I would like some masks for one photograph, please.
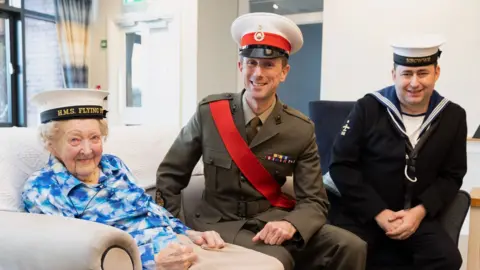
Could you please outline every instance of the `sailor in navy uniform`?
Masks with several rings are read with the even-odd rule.
[[[453,201],[461,185],[467,169],[466,156],[466,141],[467,135],[466,112],[462,107],[442,96],[433,88],[440,74],[440,67],[437,61],[441,53],[439,48],[443,41],[430,36],[404,43],[394,44],[394,66],[392,71],[393,85],[369,94],[358,100],[337,136],[332,152],[331,164],[329,169],[333,182],[341,195],[339,205],[334,205],[330,219],[333,224],[352,231],[369,243],[367,269],[377,269],[372,266],[380,264],[382,254],[390,248],[395,251],[393,255],[406,254],[416,269],[429,270],[451,270],[460,268],[462,261],[458,248],[437,220],[439,213]]]

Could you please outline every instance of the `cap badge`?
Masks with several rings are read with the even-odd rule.
[[[262,26],[260,25],[259,24],[257,32],[254,33],[254,39],[258,42],[263,41],[265,37],[265,35],[263,31],[262,30]]]

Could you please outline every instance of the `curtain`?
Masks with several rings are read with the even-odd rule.
[[[63,70],[65,85],[66,88],[88,88],[88,72],[89,50],[89,32],[90,18],[92,10],[92,0],[55,0],[55,5],[56,25]]]

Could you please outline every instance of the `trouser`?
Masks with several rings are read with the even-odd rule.
[[[415,233],[405,240],[393,240],[387,237],[383,231],[377,225],[372,222],[366,225],[352,224],[337,224],[340,226],[356,234],[368,243],[367,270],[390,269],[439,270],[457,270],[461,267],[462,261],[461,255],[457,246],[438,221],[430,219],[424,219]],[[386,254],[385,250],[389,251],[388,256],[397,256],[401,254],[405,255],[411,258],[412,265],[402,266],[382,265],[385,260],[380,257]]]
[[[358,237],[350,232],[334,226],[328,225],[324,225],[317,233],[313,235],[304,248],[300,249],[293,246],[285,245],[278,246],[274,245],[268,245],[261,242],[254,243],[252,239],[258,231],[260,231],[264,224],[260,221],[251,219],[237,235],[234,241],[235,244],[267,254],[276,258],[281,262],[286,270],[298,269],[299,270],[319,269],[334,270],[365,270],[366,250],[367,250],[366,243]]]

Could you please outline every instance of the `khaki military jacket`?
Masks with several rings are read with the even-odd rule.
[[[294,209],[290,210],[273,207],[267,201],[245,178],[228,153],[214,123],[209,106],[210,102],[224,99],[229,101],[234,121],[242,137],[246,140],[246,131],[244,115],[242,107],[242,93],[227,93],[209,96],[200,102],[195,114],[181,131],[159,168],[157,174],[157,190],[166,209],[174,215],[178,215],[181,207],[181,190],[188,185],[192,171],[200,158],[204,161],[205,189],[201,203],[193,213],[193,227],[197,230],[216,230],[228,242],[232,242],[235,237],[247,220],[253,218],[266,222],[280,220],[289,221],[296,228],[303,243],[307,243],[311,236],[325,224],[328,206],[328,201],[323,185],[313,123],[300,112],[283,104],[278,98],[273,110],[249,146],[252,152],[280,185],[284,184],[287,176],[293,176],[296,205]]]

